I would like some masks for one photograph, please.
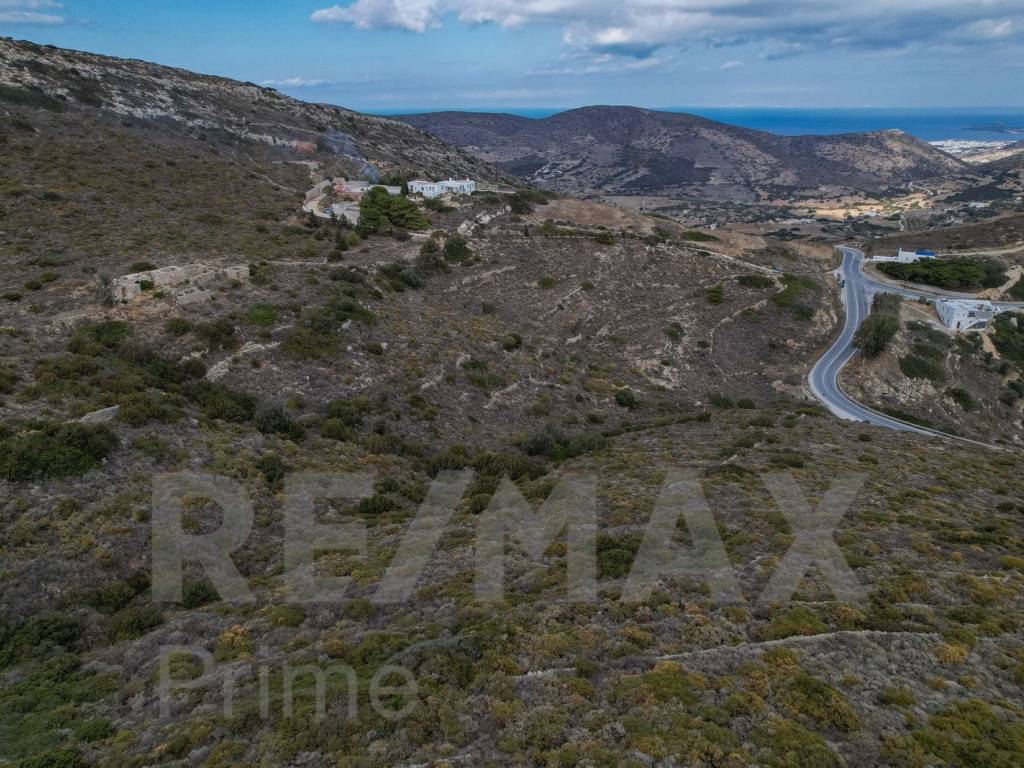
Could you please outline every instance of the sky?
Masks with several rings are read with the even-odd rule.
[[[1024,0],[358,0],[332,5],[330,0],[203,0],[0,0],[0,35],[111,55],[135,58],[273,86],[302,100],[332,103],[366,111],[456,108],[566,108],[595,104],[628,104],[653,108],[678,106],[809,107],[1024,107]]]

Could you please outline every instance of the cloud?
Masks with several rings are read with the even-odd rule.
[[[970,24],[963,28],[963,33],[968,37],[984,40],[997,40],[1011,37],[1021,31],[1021,22],[1012,18],[1004,18],[1000,19],[983,19]]]
[[[337,5],[316,11],[310,17],[313,22],[322,23],[348,23],[360,29],[395,29],[421,33],[440,24],[438,15],[441,4],[439,0],[358,0],[345,7]]]
[[[301,77],[293,77],[284,79],[273,79],[261,81],[260,85],[271,87],[279,87],[300,88],[315,87],[329,85],[330,81],[322,79],[309,79]]]
[[[731,60],[725,62],[720,66],[720,70],[726,70],[744,67],[745,63],[739,60]]]
[[[63,15],[41,11],[54,11],[63,9],[62,4],[48,0],[0,0],[0,24],[37,25],[47,25],[51,26],[65,24],[67,20]]]
[[[955,0],[860,0],[855,4],[846,0],[357,0],[347,5],[337,5],[313,12],[312,21],[349,24],[361,29],[397,29],[420,33],[442,26],[443,19],[453,16],[465,24],[494,24],[511,29],[537,24],[562,26],[565,46],[590,53],[644,59],[664,48],[677,48],[700,44],[716,47],[756,44],[769,51],[765,58],[830,48],[879,50],[938,43],[966,45],[1024,37],[1024,11],[1019,0],[987,0],[971,3]]]

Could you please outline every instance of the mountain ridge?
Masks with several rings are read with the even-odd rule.
[[[504,114],[445,112],[395,116],[404,121],[529,180],[570,193],[648,194],[730,196],[748,200],[767,199],[780,194],[844,193],[880,194],[911,181],[972,172],[965,163],[899,130],[817,136],[784,136],[727,124],[690,114],[616,106],[593,106],[570,110],[540,119]]]
[[[233,142],[239,140],[266,145],[286,155],[300,157],[322,154],[351,162],[351,173],[373,176],[379,173],[459,174],[491,179],[503,177],[496,169],[402,123],[337,106],[305,102],[289,97],[270,87],[153,63],[0,38],[0,109],[6,103],[32,106],[53,111],[97,109],[135,119],[173,124],[189,132],[222,132]]]

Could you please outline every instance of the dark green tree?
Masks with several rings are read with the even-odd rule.
[[[395,227],[408,230],[423,230],[429,226],[429,221],[416,205],[406,197],[399,195],[390,199],[388,213],[390,223]]]
[[[361,197],[359,205],[360,215],[358,227],[359,233],[365,236],[373,234],[384,235],[390,234],[392,227],[389,214],[391,202],[391,198],[388,192],[382,187],[374,187]]]

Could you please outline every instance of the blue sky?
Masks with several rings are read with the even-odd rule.
[[[146,0],[0,0],[0,35],[119,56],[132,57],[270,85],[305,100],[329,102],[367,111],[438,108],[571,107],[597,103],[648,106],[772,106],[805,107],[1024,106],[1024,0],[675,0],[357,0],[343,3],[248,0],[153,2]]]

